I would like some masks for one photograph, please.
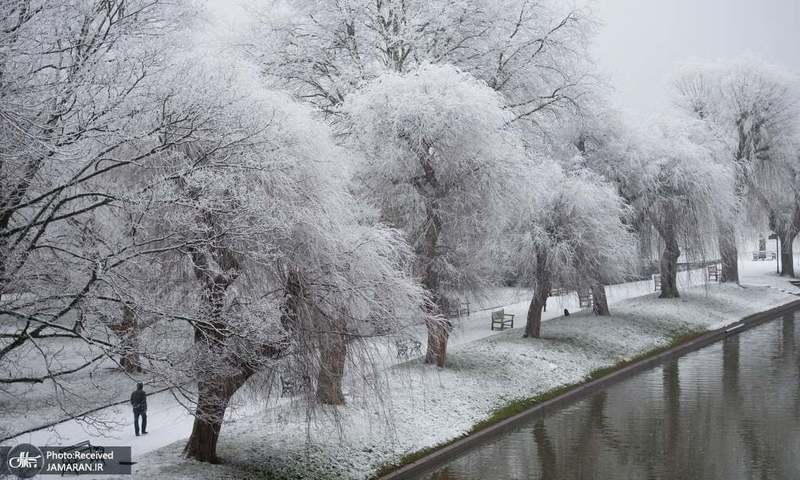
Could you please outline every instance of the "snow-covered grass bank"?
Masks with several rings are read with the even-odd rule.
[[[337,410],[337,415],[320,415],[308,428],[305,415],[285,403],[269,406],[263,412],[226,424],[221,435],[219,453],[226,463],[222,465],[208,465],[186,460],[180,454],[184,441],[177,442],[140,458],[134,469],[137,478],[204,479],[237,478],[368,478],[386,464],[398,462],[410,453],[444,443],[463,435],[505,405],[585,380],[594,370],[607,367],[666,345],[679,335],[714,328],[798,298],[773,288],[710,285],[687,290],[680,299],[661,300],[652,295],[622,301],[614,306],[611,317],[596,317],[586,313],[550,320],[544,324],[541,339],[523,339],[519,328],[451,348],[447,369],[441,370],[424,365],[418,360],[395,366],[385,372],[385,400],[381,405],[350,396],[348,405]]]

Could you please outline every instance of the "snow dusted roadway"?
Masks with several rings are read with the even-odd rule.
[[[36,445],[71,445],[88,440],[94,445],[117,446],[131,446],[134,461],[143,455],[188,437],[191,431],[193,418],[168,390],[148,397],[148,434],[137,437],[133,433],[131,408],[127,403],[106,408],[92,414],[92,423],[74,419],[65,421],[54,426],[18,436],[6,441],[6,445],[29,443]],[[498,309],[489,302],[474,302],[472,315],[458,320],[450,342],[451,346],[464,344],[499,333],[491,331],[488,310]],[[649,280],[610,286],[606,287],[609,304],[653,293],[653,282]],[[525,292],[507,293],[503,299],[510,302],[505,307],[506,313],[516,314],[515,327],[519,328],[524,325],[529,299],[525,297]],[[763,274],[771,272],[774,267],[771,262],[743,262],[742,269],[743,283],[769,283]],[[564,307],[572,311],[578,310],[578,297],[573,293],[565,296],[551,298],[547,305],[548,309],[542,318],[548,320],[562,315]],[[704,275],[702,269],[689,272],[679,272],[679,285],[683,288],[703,283]],[[239,408],[232,412],[232,418],[247,416],[257,410],[258,406],[253,404],[252,408]],[[422,328],[418,333],[422,341],[426,336]],[[514,300],[525,299],[515,303],[510,303]],[[136,387],[131,384],[131,392]],[[478,310],[484,306],[489,308]]]

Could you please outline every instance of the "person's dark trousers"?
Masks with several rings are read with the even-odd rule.
[[[134,424],[135,434],[138,436],[140,432],[139,425],[139,419],[141,416],[141,433],[143,434],[147,433],[146,426],[147,428],[147,417],[146,412],[134,412]]]

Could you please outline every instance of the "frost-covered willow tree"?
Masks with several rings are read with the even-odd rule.
[[[777,234],[780,244],[781,275],[795,276],[793,248],[793,244],[800,232],[800,133],[796,132],[792,135],[784,135],[780,138],[770,140],[769,152],[758,157],[752,164],[752,169],[758,173],[752,175],[751,188],[747,195],[755,200],[747,205],[751,222],[757,225],[766,225]]]
[[[731,170],[719,161],[721,150],[716,139],[703,124],[688,117],[658,119],[648,124],[627,128],[625,134],[613,145],[601,166],[632,202],[632,207],[647,217],[665,245],[660,257],[661,286],[661,298],[678,298],[677,269],[682,247],[693,255],[703,254],[709,237],[717,234],[717,220],[734,207],[735,199],[732,188]]]
[[[429,65],[408,74],[387,73],[349,98],[344,107],[348,120],[348,132],[353,146],[364,152],[365,160],[357,169],[356,181],[367,196],[379,206],[385,222],[403,230],[416,255],[416,273],[432,297],[438,314],[446,314],[449,294],[480,288],[488,278],[486,258],[491,239],[508,214],[506,207],[514,202],[519,174],[527,168],[523,154],[513,133],[506,127],[511,114],[504,108],[502,98],[483,83],[451,66]],[[446,322],[429,319],[427,362],[444,366],[448,333]]]
[[[226,410],[234,394],[252,378],[286,363],[309,408],[318,403],[343,403],[341,383],[346,359],[365,366],[375,361],[365,340],[378,336],[391,337],[422,316],[426,295],[410,272],[412,254],[399,232],[373,223],[361,214],[366,209],[347,192],[348,158],[334,143],[326,126],[313,120],[310,111],[282,94],[265,91],[258,81],[242,73],[246,66],[213,61],[207,68],[200,59],[182,73],[196,80],[166,101],[160,111],[166,119],[200,107],[206,114],[202,135],[165,150],[161,159],[176,171],[153,199],[160,217],[151,219],[151,229],[184,245],[159,257],[181,288],[169,298],[185,311],[180,320],[192,327],[192,347],[165,355],[164,363],[151,366],[175,384],[197,381],[197,390],[184,392],[194,408],[194,425],[184,453],[200,461],[217,462],[216,447]],[[181,128],[163,128],[159,142],[181,135]]]
[[[527,120],[540,129],[562,111],[579,109],[587,86],[591,82],[588,42],[594,23],[588,11],[555,1],[505,0],[360,0],[343,2],[336,0],[291,0],[267,2],[257,26],[244,41],[270,81],[289,89],[324,112],[333,113],[346,96],[386,71],[406,72],[428,63],[452,64],[484,81],[492,88],[503,94],[514,113],[511,120]]]
[[[503,241],[505,253],[510,263],[517,265],[520,284],[533,290],[525,328],[525,337],[540,337],[541,315],[552,288],[590,289],[601,308],[601,314],[609,314],[603,285],[624,279],[632,267],[631,254],[634,249],[634,237],[622,220],[629,212],[614,187],[592,172],[581,170],[567,174],[556,164],[545,162],[536,169],[542,175],[530,179],[529,183],[537,186],[523,202],[517,205]]]
[[[630,172],[623,168],[619,168],[618,162],[620,157],[619,146],[633,139],[627,138],[629,130],[620,112],[604,104],[601,109],[596,109],[591,114],[582,116],[579,123],[570,137],[578,153],[566,164],[568,168],[582,168],[590,170],[615,185],[617,192],[629,208],[629,214],[624,218],[624,222],[636,235],[636,267],[639,278],[649,277],[659,270],[659,236],[646,210],[638,207],[642,205],[640,200],[645,191],[640,188],[631,188]]]
[[[721,213],[718,245],[722,261],[721,281],[738,282],[738,253],[736,243],[736,224],[741,222],[743,203],[761,204],[772,218],[791,217],[791,211],[774,212],[770,210],[783,202],[763,202],[763,195],[775,193],[761,175],[767,175],[779,168],[780,160],[776,159],[772,169],[768,167],[769,159],[779,155],[779,143],[792,134],[798,117],[798,79],[784,70],[753,58],[744,58],[729,62],[687,65],[680,70],[675,81],[678,105],[709,125],[726,144],[727,152],[721,160],[731,165],[735,173],[732,186],[739,201],[735,208]],[[788,235],[798,227],[790,227],[791,223],[779,221],[770,225],[792,251]],[[793,274],[786,270],[784,274]]]

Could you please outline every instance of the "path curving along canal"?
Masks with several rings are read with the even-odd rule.
[[[800,310],[794,310],[748,330],[727,336],[722,340],[604,387],[577,401],[558,409],[531,416],[509,429],[409,477],[423,480],[632,479],[761,479],[800,479]]]

